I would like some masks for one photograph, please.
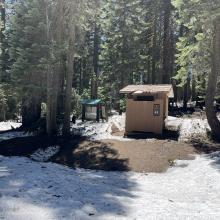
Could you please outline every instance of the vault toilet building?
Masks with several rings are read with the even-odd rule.
[[[134,132],[149,132],[157,134],[162,134],[165,123],[165,119],[168,117],[168,112],[169,98],[173,98],[173,90],[172,85],[130,85],[120,90],[120,94],[127,94],[126,105],[126,116],[125,135]]]

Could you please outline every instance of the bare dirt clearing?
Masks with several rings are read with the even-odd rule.
[[[93,141],[85,140],[80,143],[74,148],[69,147],[60,151],[52,160],[59,163],[67,165],[71,167],[77,167],[89,169],[93,169],[113,171],[125,171],[148,172],[162,172],[166,171],[169,167],[175,165],[175,160],[183,160],[194,159],[193,154],[196,154],[197,151],[191,146],[183,143],[179,143],[174,141],[166,141],[160,140],[152,142],[144,140],[124,141],[111,140]]]

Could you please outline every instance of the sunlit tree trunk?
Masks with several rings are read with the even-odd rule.
[[[164,29],[163,48],[163,68],[162,81],[164,84],[168,84],[170,83],[171,75],[171,44],[170,40],[171,18],[171,0],[164,0]]]
[[[70,27],[71,30],[69,34],[69,44],[67,58],[67,69],[66,88],[65,92],[64,109],[64,114],[63,131],[63,135],[69,135],[70,133],[70,123],[71,105],[72,87],[73,78],[74,70],[74,63],[75,45],[75,27]]]
[[[206,111],[208,122],[211,128],[212,132],[214,136],[219,138],[220,134],[220,122],[217,117],[214,105],[215,96],[217,84],[217,79],[220,74],[220,16],[219,16],[215,19],[214,24],[213,43],[212,62],[212,66],[210,74],[208,80],[208,85],[206,95]]]
[[[94,71],[94,75],[92,79],[91,88],[91,97],[92,99],[96,99],[98,95],[98,78],[99,62],[99,29],[96,23],[95,22],[94,33],[94,38],[93,55],[93,63]]]
[[[46,5],[46,14],[47,34],[47,39],[49,47],[51,47],[48,54],[47,75],[47,107],[46,124],[46,128],[48,136],[52,136],[56,134],[57,132],[57,106],[58,78],[58,73],[56,72],[51,60],[53,59],[51,59],[53,56],[53,47],[50,43],[52,38],[50,32],[50,24],[49,20],[47,4]]]

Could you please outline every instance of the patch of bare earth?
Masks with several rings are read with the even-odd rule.
[[[165,172],[169,167],[175,165],[174,160],[187,160],[194,159],[194,155],[197,151],[190,145],[173,141],[158,140],[151,142],[145,140],[123,141],[112,140],[92,141],[85,140],[78,144],[78,146],[71,151],[65,152],[60,152],[55,160],[59,163],[74,167],[79,167],[89,169],[94,169],[112,171],[124,171],[147,172]]]

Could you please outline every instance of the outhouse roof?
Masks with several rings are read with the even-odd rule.
[[[101,99],[83,99],[82,101],[81,99],[81,104],[84,105],[93,105],[93,106],[98,104],[101,103]]]
[[[132,93],[141,94],[141,92],[144,93],[167,93],[170,98],[174,97],[173,89],[172,85],[160,84],[162,85],[129,85],[124,88],[121,90],[120,91],[121,94],[130,94]]]

